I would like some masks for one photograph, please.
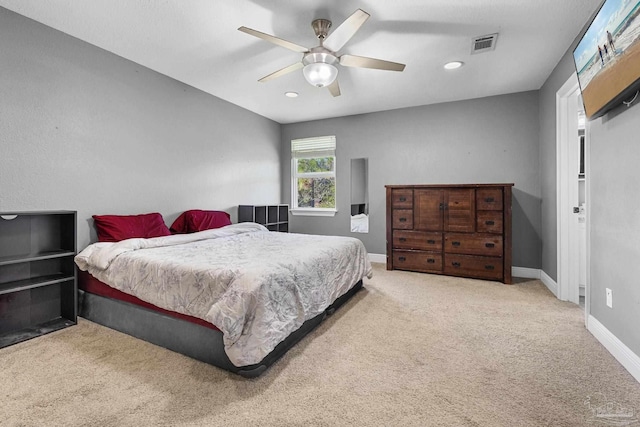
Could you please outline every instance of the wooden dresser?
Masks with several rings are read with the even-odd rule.
[[[386,185],[387,244],[387,270],[397,269],[501,281],[508,284],[512,283],[511,268],[511,257],[512,245],[511,220],[512,184],[467,184],[463,185]]]

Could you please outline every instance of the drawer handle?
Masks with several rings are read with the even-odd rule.
[[[462,265],[458,262],[452,262],[452,266],[458,268],[456,267],[460,267]]]
[[[399,200],[401,202],[405,202],[407,200],[406,197],[400,197]]]
[[[487,225],[491,226],[495,225],[495,222],[491,220],[487,221],[485,221],[485,225]]]
[[[399,240],[401,242],[406,242],[407,239],[403,237],[400,237]]]
[[[495,244],[493,243],[487,243],[486,242],[485,247],[490,248],[494,248],[495,246]]]
[[[399,261],[403,262],[407,260],[406,259],[404,256],[400,256],[402,257],[399,257]]]
[[[431,259],[427,259],[427,263],[432,264],[436,263],[435,262],[435,259],[429,258]]]
[[[408,219],[403,217],[398,219],[400,220],[398,221],[402,222],[406,222],[407,220]]]
[[[434,244],[436,243],[435,240],[430,239],[426,241],[428,242],[426,243],[430,244]]]
[[[485,265],[485,269],[488,270],[494,270],[495,267],[492,265]]]
[[[485,197],[485,202],[489,203],[493,203],[495,201],[493,197],[487,197],[486,199]]]
[[[457,247],[461,245],[462,244],[458,241],[453,241],[452,243],[452,247],[453,246]]]
[[[440,203],[439,206],[439,210],[443,210],[445,209],[445,205],[444,203]]]

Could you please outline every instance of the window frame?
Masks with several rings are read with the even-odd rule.
[[[291,140],[291,207],[290,211],[293,215],[316,216],[335,216],[337,209],[337,157],[335,151],[335,136],[325,136]],[[333,178],[334,182],[334,194],[335,206],[332,208],[308,207],[298,207],[298,179],[303,178]],[[298,172],[298,160],[302,159],[323,158],[329,158],[333,158],[333,171],[321,172]],[[327,140],[333,142],[333,148],[327,148],[315,150],[295,150],[296,142],[312,142]]]

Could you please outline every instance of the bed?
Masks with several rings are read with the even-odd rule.
[[[254,223],[239,223],[191,233],[145,238],[130,238],[120,241],[92,243],[75,257],[79,270],[79,310],[82,317],[247,377],[259,376],[292,346],[359,290],[364,277],[371,277],[371,268],[365,248],[359,240],[350,237],[324,236],[269,232],[265,227]]]

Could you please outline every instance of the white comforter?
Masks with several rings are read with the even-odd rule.
[[[93,243],[74,258],[80,269],[87,271],[102,282],[160,307],[206,320],[217,326],[224,334],[225,350],[233,365],[242,366],[258,363],[285,338],[305,321],[317,315],[364,277],[371,277],[372,271],[366,250],[360,241],[351,237],[320,236],[270,232],[262,226],[254,223],[240,223],[217,229],[190,234],[144,239],[130,239],[116,243]]]

